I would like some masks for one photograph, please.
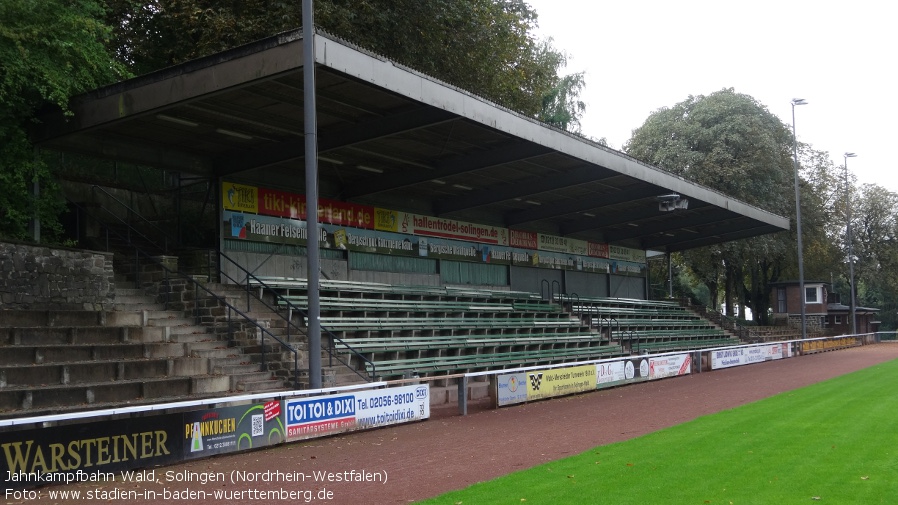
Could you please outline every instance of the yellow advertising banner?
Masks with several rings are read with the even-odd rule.
[[[258,214],[259,209],[258,200],[258,188],[254,186],[245,185],[227,182],[222,183],[222,205],[225,210]]]
[[[596,389],[596,364],[544,370],[536,370],[527,372],[528,377],[527,386],[527,397],[528,401],[588,391]]]
[[[374,230],[397,232],[399,231],[399,212],[392,210],[379,208],[375,208]]]

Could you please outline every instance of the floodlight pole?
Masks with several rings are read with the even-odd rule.
[[[313,8],[313,0],[302,0],[303,55],[304,117],[304,139],[307,235],[307,291],[308,311],[307,332],[308,340],[309,388],[319,390],[322,386],[322,373],[319,282],[320,260],[318,221],[318,187],[317,138],[314,29]]]
[[[799,279],[799,294],[801,325],[801,339],[807,339],[806,311],[806,297],[804,281],[803,247],[799,182],[799,172],[797,156],[797,141],[795,125],[795,106],[808,104],[804,99],[795,98],[791,100],[792,108],[793,150],[794,182],[795,199],[796,211],[796,221]]]
[[[849,183],[847,165],[847,159],[858,156],[855,153],[847,152],[844,155],[844,170],[846,198],[846,236],[848,256],[850,283],[850,331],[852,335],[857,335],[856,314],[856,306],[854,270],[853,265],[854,261],[853,250],[853,244],[851,228],[851,207]]]

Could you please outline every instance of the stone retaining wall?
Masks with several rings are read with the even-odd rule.
[[[112,308],[115,295],[115,287],[113,274],[112,253],[56,247],[39,246],[13,242],[0,242],[0,309],[45,309],[51,307],[58,310],[99,310]]]

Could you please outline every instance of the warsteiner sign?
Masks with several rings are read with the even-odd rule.
[[[14,489],[67,480],[66,474],[73,474],[87,478],[98,473],[118,472],[131,469],[171,463],[179,460],[182,452],[182,439],[179,435],[183,418],[180,413],[146,418],[123,419],[99,423],[88,422],[48,429],[37,429],[0,433],[0,474],[9,477],[7,486]]]

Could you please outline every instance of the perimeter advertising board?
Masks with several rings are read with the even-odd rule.
[[[429,385],[414,385],[408,386],[287,400],[284,404],[287,440],[295,440],[319,437],[359,429],[365,429],[422,420],[429,418],[430,408]]]
[[[121,478],[123,472],[135,469],[173,463],[182,459],[182,414],[170,414],[142,418],[123,419],[99,422],[93,421],[61,426],[0,433],[0,474],[5,477],[7,489],[19,489],[54,482],[106,482]]]
[[[595,365],[584,365],[580,366],[540,370],[527,372],[528,379],[526,383],[527,400],[530,401],[582,392],[595,389],[596,385],[595,376],[596,372]]]
[[[669,355],[658,357],[651,357],[648,359],[649,373],[649,380],[686,375],[691,373],[691,356],[688,354],[679,354],[677,355]]]
[[[606,361],[588,365],[502,374],[496,376],[496,395],[498,407],[576,393],[624,384],[684,375],[691,373],[691,357],[688,353],[664,356],[623,358],[615,361]]]
[[[185,413],[183,421],[183,441],[184,459],[191,459],[279,444],[286,440],[286,436],[280,400],[233,407],[216,408]]]
[[[772,360],[782,359],[786,353],[785,348],[788,344],[777,343],[750,347],[744,347],[716,350],[711,352],[711,369],[719,369],[756,363]]]

